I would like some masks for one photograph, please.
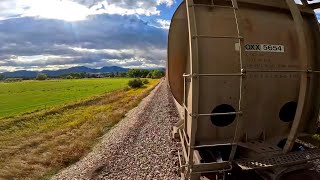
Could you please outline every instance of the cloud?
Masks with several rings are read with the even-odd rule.
[[[156,15],[160,15],[160,11],[155,7],[157,6],[142,6],[145,4],[130,6],[129,7],[126,3],[125,5],[114,3],[110,3],[107,1],[105,1],[91,7],[91,9],[95,11],[96,14],[109,14],[128,15],[143,15],[147,16]],[[135,7],[137,8],[132,8]]]
[[[2,21],[0,25],[0,53],[4,53],[13,50],[24,53],[24,50],[29,51],[37,46],[41,52],[48,52],[63,48],[61,45],[74,46],[79,46],[90,49],[105,49],[112,47],[111,49],[139,47],[152,46],[166,48],[166,42],[167,32],[150,26],[145,22],[136,17],[128,16],[106,15],[97,15],[85,21],[71,22],[67,22],[56,20],[49,20],[29,18],[22,18],[11,20]]]
[[[173,5],[174,0],[138,0],[136,1],[130,0],[64,0],[3,0],[0,3],[0,20],[23,17],[33,17],[51,19],[58,19],[68,21],[74,21],[85,20],[88,16],[100,14],[106,14],[129,15],[143,15],[145,16],[160,15],[160,11],[158,8],[159,5],[163,4],[169,7]]]
[[[30,70],[53,69],[83,65],[90,67],[100,67],[110,65],[117,65],[127,67],[161,67],[165,66],[168,29],[169,21],[164,20],[172,15],[163,12],[164,8],[171,8],[176,0],[60,0],[0,0],[0,72],[24,69]]]
[[[160,5],[161,4],[165,4],[169,7],[173,5],[175,2],[174,0],[157,0],[157,4]]]
[[[175,1],[173,0],[138,0],[134,1],[130,0],[121,0],[123,1],[115,0],[110,0],[86,1],[84,2],[80,0],[79,3],[89,5],[91,10],[92,10],[97,14],[102,14],[104,13],[109,14],[130,15],[143,15],[147,16],[156,15],[160,15],[160,11],[157,7],[162,4],[164,4],[168,7],[172,6]]]
[[[169,30],[170,24],[171,21],[167,20],[159,19],[158,18],[156,22],[160,25],[159,27],[163,29]]]
[[[120,65],[127,67],[151,67],[158,66],[165,66],[167,39],[167,31],[151,26],[146,22],[135,16],[105,15],[95,15],[83,21],[68,22],[60,20],[46,19],[42,19],[27,17],[0,21],[0,70],[6,67],[10,70],[25,68],[26,69],[50,69],[64,65],[67,67],[72,66],[85,65],[91,67],[101,67],[109,64]],[[134,64],[132,61],[138,61]]]
[[[75,2],[67,0],[26,0],[28,1],[22,0],[3,0],[0,4],[0,20],[22,17],[34,17],[52,19],[57,19],[69,21],[74,21],[83,20],[93,12],[85,6]]]
[[[73,55],[69,56],[65,55],[56,55],[48,54],[42,55],[20,56],[13,55],[9,56],[2,57],[0,61],[0,67],[21,67],[29,69],[32,68],[37,67],[41,69],[47,69],[47,67],[67,65],[69,66],[76,65],[84,65],[90,67],[101,67],[109,65],[116,65],[126,67],[163,67],[165,61],[166,51],[165,49],[156,49],[152,48],[138,49],[93,49],[79,48],[69,47],[74,51]]]
[[[104,4],[115,5],[116,7],[120,7],[124,9],[136,9],[140,8],[144,9],[148,9],[164,4],[167,6],[169,6],[173,5],[175,1],[173,0],[134,0],[136,1],[130,0],[73,0],[73,1],[91,8],[98,5]]]

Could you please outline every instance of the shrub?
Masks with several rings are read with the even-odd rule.
[[[148,79],[144,79],[142,80],[143,84],[149,84],[149,83]]]
[[[20,78],[7,78],[3,81],[7,83],[16,82],[20,82],[24,79]]]
[[[128,85],[132,88],[139,88],[143,86],[143,82],[139,79],[132,79],[134,80],[130,80],[128,83]]]
[[[39,73],[36,78],[36,80],[46,80],[47,79],[47,75],[43,73]]]

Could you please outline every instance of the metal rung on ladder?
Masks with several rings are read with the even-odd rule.
[[[209,76],[242,76],[245,74],[243,73],[229,73],[225,74],[184,74],[183,77],[194,77]]]
[[[193,39],[198,38],[208,38],[223,39],[238,39],[243,40],[243,37],[239,36],[216,36],[202,35],[196,35],[192,36]]]
[[[235,9],[239,9],[237,7],[229,6],[216,5],[202,4],[192,4],[188,6],[191,7],[205,7],[220,8]]]
[[[194,164],[193,167],[191,174],[192,173],[197,173],[201,174],[206,173],[219,173],[223,172],[230,171],[232,170],[232,166],[231,162],[225,161],[221,162],[217,162],[207,163]]]
[[[242,69],[241,73],[235,73],[217,74],[183,74],[183,77],[190,78],[190,77],[192,78],[206,76],[242,76],[246,75],[247,71],[249,73],[283,73],[320,73],[320,71],[318,70],[267,70],[249,69]]]
[[[217,144],[203,145],[193,146],[192,148],[196,149],[199,148],[207,148],[221,146],[225,146],[238,145],[235,143],[226,143],[222,144]]]
[[[193,114],[196,116],[217,116],[232,115],[240,115],[244,113],[241,111],[237,111],[239,112],[232,112],[220,113],[216,113],[202,114]]]
[[[192,116],[216,116],[231,115],[240,115],[244,113],[241,111],[234,112],[218,113],[201,114],[191,114],[185,104],[183,104],[184,109]]]
[[[296,73],[320,73],[320,71],[314,70],[316,71],[312,70],[265,70],[249,69],[251,70],[246,70],[246,72],[254,72],[269,73],[291,73],[289,72]]]

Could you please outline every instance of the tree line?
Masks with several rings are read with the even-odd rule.
[[[133,78],[153,78],[155,79],[163,77],[165,74],[165,72],[161,70],[153,70],[137,69],[130,69],[127,74],[128,77]]]
[[[163,77],[165,74],[165,72],[161,70],[154,70],[136,69],[131,69],[127,72],[119,72],[101,73],[72,73],[60,76],[60,78],[67,79],[73,79],[92,78],[113,78],[120,77],[139,78],[151,78],[155,79]]]
[[[165,76],[165,72],[162,70],[157,70],[137,69],[131,69],[127,72],[120,72],[100,73],[87,73],[83,72],[77,73],[73,73],[62,75],[58,77],[54,77],[54,78],[67,79],[73,79],[94,78],[119,78],[123,77],[136,78],[148,78],[157,79]],[[4,74],[0,74],[0,81],[14,82],[23,80],[23,78],[6,78]],[[45,80],[49,78],[46,74],[42,73],[40,73],[33,79],[40,80]]]

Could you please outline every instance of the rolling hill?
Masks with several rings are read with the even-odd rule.
[[[6,72],[2,73],[4,74],[6,78],[32,78],[36,77],[38,73],[44,73],[50,77],[56,77],[67,74],[74,73],[78,73],[82,72],[89,73],[99,73],[118,72],[127,72],[129,69],[116,66],[105,67],[98,69],[94,69],[83,66],[76,66],[78,67],[74,67],[66,69],[54,70],[34,71],[28,71],[24,70],[11,72]]]

